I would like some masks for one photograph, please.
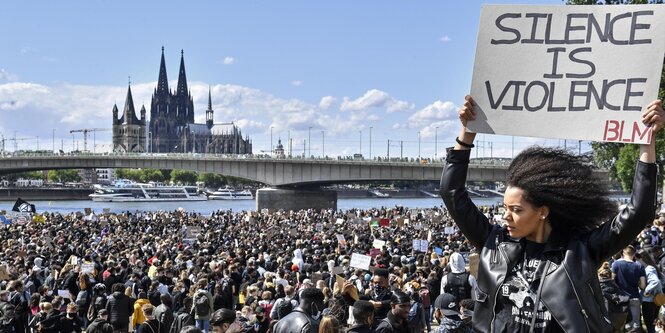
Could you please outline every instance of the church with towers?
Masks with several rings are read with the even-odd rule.
[[[150,120],[146,121],[146,108],[142,106],[140,112],[140,118],[136,116],[130,85],[127,91],[123,113],[119,116],[117,105],[113,105],[113,142],[114,152],[182,153],[241,154],[252,154],[252,141],[247,137],[243,138],[241,130],[232,123],[214,124],[211,93],[209,88],[208,105],[206,112],[206,122],[202,124],[194,122],[194,105],[192,96],[187,84],[184,60],[184,52],[182,51],[176,91],[169,90],[163,46],[157,86],[152,95],[150,107]]]

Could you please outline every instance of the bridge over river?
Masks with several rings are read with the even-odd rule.
[[[260,189],[257,194],[257,208],[269,208],[336,207],[336,194],[332,195],[333,191],[321,191],[320,186],[334,184],[368,182],[411,181],[437,181],[443,169],[443,162],[406,162],[393,159],[389,160],[290,158],[275,158],[246,155],[182,154],[95,154],[84,153],[67,155],[47,154],[13,154],[0,157],[0,174],[28,171],[60,169],[105,168],[136,168],[177,169],[222,174],[251,180],[270,185],[272,189]],[[468,181],[502,181],[506,179],[506,171],[511,159],[496,158],[472,159],[469,168]],[[599,176],[610,181],[606,171],[599,171]]]

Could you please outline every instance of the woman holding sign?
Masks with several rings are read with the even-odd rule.
[[[468,95],[459,115],[463,127],[457,139],[457,145],[447,154],[447,163],[441,178],[440,192],[444,202],[457,225],[471,243],[481,250],[477,281],[477,299],[473,319],[474,329],[481,332],[610,332],[612,328],[609,322],[596,272],[604,261],[630,243],[654,216],[657,173],[655,143],[640,145],[640,155],[636,168],[631,200],[617,212],[617,205],[609,200],[600,180],[593,178],[591,166],[563,150],[535,147],[527,149],[514,158],[508,169],[507,185],[504,197],[504,225],[493,225],[471,201],[465,188],[470,152],[476,134],[466,132],[466,123],[475,119],[474,102]],[[664,127],[665,115],[660,101],[655,101],[643,110],[642,119],[656,133]]]

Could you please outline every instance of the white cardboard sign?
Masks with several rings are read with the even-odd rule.
[[[369,270],[370,263],[371,261],[371,257],[369,256],[356,253],[352,253],[350,264],[351,267],[357,268],[365,270]]]
[[[477,119],[468,123],[469,131],[482,133],[597,141],[647,143],[651,141],[651,129],[641,122],[642,110],[657,98],[665,48],[665,5],[574,6],[486,5],[482,7],[473,75],[471,93],[476,103]]]

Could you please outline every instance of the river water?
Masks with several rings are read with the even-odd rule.
[[[64,201],[32,201],[38,213],[49,212],[69,213],[79,211],[83,212],[86,208],[90,208],[97,213],[101,213],[105,207],[114,213],[141,211],[155,211],[159,210],[172,211],[181,208],[187,211],[208,214],[217,210],[250,211],[256,210],[255,200],[216,200],[185,202],[147,202],[125,203],[94,202],[90,200],[68,200]],[[338,209],[344,210],[377,208],[384,207],[394,207],[398,205],[409,208],[431,208],[443,205],[441,198],[354,198],[352,199],[338,199]],[[501,197],[491,197],[489,198],[472,198],[478,206],[499,204],[503,201]],[[14,202],[2,201],[0,205],[0,210],[12,211]],[[629,197],[625,195],[611,197],[615,200],[624,202]]]
[[[154,211],[158,210],[171,211],[181,208],[187,211],[208,214],[216,210],[250,211],[256,210],[255,200],[216,200],[185,202],[147,202],[125,203],[95,202],[88,200],[67,200],[65,201],[31,201],[35,206],[38,213],[49,212],[69,213],[79,211],[83,212],[86,208],[90,208],[97,213],[101,213],[104,208],[109,208],[111,212],[117,213],[129,211]],[[355,198],[351,199],[338,199],[338,209],[347,210],[355,208],[364,209],[384,207],[394,207],[398,205],[410,208],[430,208],[442,205],[442,200],[438,198]],[[479,205],[488,205],[495,204],[502,199],[497,197],[495,198],[485,198],[473,199]],[[0,205],[0,210],[11,211],[14,202],[2,201]]]

